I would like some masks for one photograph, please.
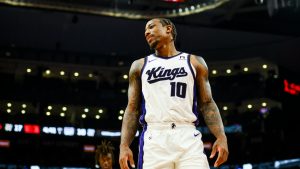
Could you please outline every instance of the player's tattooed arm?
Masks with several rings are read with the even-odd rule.
[[[207,66],[203,58],[198,56],[191,56],[191,61],[194,66],[196,70],[196,81],[197,87],[198,105],[198,109],[202,114],[204,118],[204,120],[206,124],[214,136],[221,139],[223,137],[226,138],[224,130],[223,122],[222,121],[219,110],[212,96],[210,84],[208,78],[208,74],[209,74]]]
[[[128,102],[123,119],[122,125],[121,138],[121,145],[125,146],[129,146],[132,142],[137,131],[138,125],[138,120],[141,102],[141,78],[140,73],[141,75],[141,69],[143,65],[144,59],[141,59],[134,61],[131,66],[129,73],[129,79],[128,98]]]
[[[208,76],[209,72],[206,64],[203,58],[194,56],[191,60],[196,70],[196,79],[198,99],[198,105],[199,111],[201,111],[203,115],[205,121],[212,134],[217,138],[212,147],[210,158],[214,158],[216,154],[218,154],[217,158],[214,164],[214,167],[217,167],[227,161],[229,153],[228,148],[227,142],[227,138],[225,134],[223,124],[218,107],[212,97],[211,88],[209,83]]]

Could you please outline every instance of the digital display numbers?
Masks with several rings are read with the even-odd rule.
[[[37,124],[20,124],[4,123],[0,123],[0,131],[10,133],[22,133],[26,134],[45,135],[56,135],[69,136],[90,137],[120,137],[122,132],[118,131],[111,131],[103,130],[88,128],[78,128],[67,126],[58,127],[50,126],[41,126]],[[140,132],[136,132],[136,137],[138,137]]]

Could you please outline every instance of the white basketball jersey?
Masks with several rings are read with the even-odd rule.
[[[145,57],[144,68],[143,66],[141,75],[142,87],[142,113],[140,119],[140,123],[144,125],[148,123],[166,123],[170,122],[187,123],[198,123],[197,103],[196,94],[195,78],[196,74],[195,69],[190,62],[190,55],[186,53],[178,53],[180,54],[170,57],[161,57],[154,54]]]

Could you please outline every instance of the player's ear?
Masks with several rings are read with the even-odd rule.
[[[172,31],[172,26],[170,25],[168,25],[166,26],[167,30],[166,32],[169,33],[173,32]]]

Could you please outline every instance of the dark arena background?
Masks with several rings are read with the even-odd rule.
[[[29,169],[95,168],[95,147],[103,140],[110,140],[115,148],[115,168],[119,168],[118,163],[121,124],[127,101],[128,77],[129,68],[132,62],[151,53],[144,37],[145,24],[149,18],[162,17],[171,19],[175,23],[178,32],[177,45],[178,50],[202,56],[207,62],[210,74],[209,78],[214,98],[221,112],[228,138],[229,150],[229,160],[219,168],[228,169],[267,169],[300,168],[299,116],[300,112],[300,0],[0,0],[0,168],[19,169]],[[198,128],[202,132],[206,154],[210,155],[213,138],[202,120]],[[135,162],[137,162],[138,146],[138,137],[141,130],[141,126],[131,147],[134,153]],[[214,159],[209,161],[212,167]]]

